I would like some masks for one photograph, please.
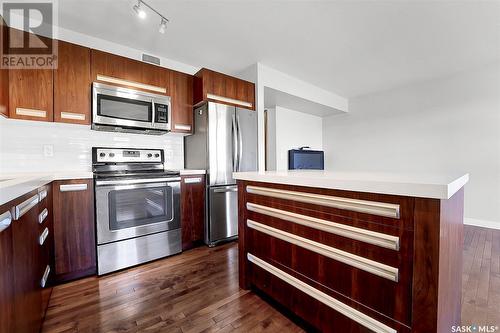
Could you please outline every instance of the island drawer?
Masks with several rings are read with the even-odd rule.
[[[408,327],[377,312],[353,300],[299,274],[275,262],[264,259],[249,253],[247,258],[250,262],[250,269],[249,276],[251,285],[266,294],[301,318],[306,318],[308,322],[321,332],[368,332],[391,333],[402,333],[411,332]]]
[[[311,215],[320,214],[330,214],[351,223],[361,223],[370,224],[374,228],[382,229],[386,226],[392,228],[413,230],[413,212],[414,198],[406,197],[325,189],[302,187],[287,185],[252,182],[247,182],[244,188],[246,196],[248,202],[265,205],[270,207],[289,206],[291,210],[296,209],[306,211]]]
[[[287,222],[276,221],[263,223],[257,222],[251,219],[259,220],[258,216],[250,214],[247,220],[246,240],[248,252],[264,260],[288,269],[296,274],[305,282],[312,281],[325,287],[330,292],[334,292],[403,323],[409,325],[411,321],[411,293],[412,287],[411,280],[412,272],[411,265],[403,259],[411,252],[411,246],[403,245],[401,249],[403,253],[356,241],[340,240],[338,236],[312,230],[302,226],[286,226]],[[336,246],[340,244],[345,246]]]

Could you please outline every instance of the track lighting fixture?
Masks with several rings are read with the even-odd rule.
[[[160,25],[159,30],[160,33],[164,34],[166,30],[167,21],[163,18],[162,17]]]
[[[139,0],[137,4],[133,6],[133,9],[136,13],[138,17],[142,19],[146,18],[146,13],[142,7],[141,9],[141,0],[140,2]]]
[[[148,8],[159,16],[161,20],[160,22],[159,31],[160,33],[164,34],[166,30],[169,20],[152,7],[142,0],[138,0],[136,5],[133,6],[133,9],[139,18],[144,19],[145,19],[147,15],[144,9],[144,6]]]

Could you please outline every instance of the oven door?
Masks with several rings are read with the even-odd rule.
[[[99,245],[107,243],[165,231],[180,228],[180,178],[165,178],[163,179],[137,180],[96,180],[95,190],[97,230],[97,241]]]

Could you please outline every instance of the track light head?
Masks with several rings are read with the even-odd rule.
[[[139,18],[143,19],[146,18],[146,13],[142,7],[141,9],[141,3],[139,0],[137,4],[133,6],[133,9]]]
[[[162,17],[161,22],[159,28],[159,32],[163,34],[165,33],[167,26],[167,21],[163,18]]]

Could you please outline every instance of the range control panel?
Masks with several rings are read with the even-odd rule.
[[[152,162],[163,163],[163,155],[162,150],[158,149],[132,149],[110,148],[97,148],[95,152],[95,161],[103,163],[115,163]]]

